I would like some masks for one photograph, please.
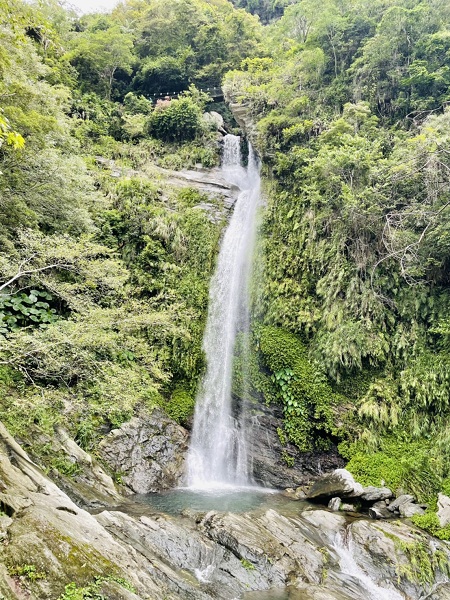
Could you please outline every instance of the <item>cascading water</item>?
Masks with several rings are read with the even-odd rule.
[[[338,558],[339,564],[341,571],[341,576],[351,578],[364,592],[364,597],[368,600],[401,600],[405,597],[392,587],[382,587],[375,582],[370,575],[361,568],[356,560],[354,546],[350,536],[346,541],[340,536],[335,541],[333,546]],[[355,598],[361,597],[355,594]]]
[[[222,171],[226,180],[239,187],[240,191],[232,216],[221,245],[217,267],[210,286],[208,315],[203,344],[207,365],[206,372],[197,397],[191,443],[187,461],[187,482],[190,487],[218,487],[226,485],[250,485],[252,480],[248,463],[245,434],[245,415],[242,409],[238,415],[233,414],[231,391],[233,360],[237,333],[242,332],[245,338],[249,328],[249,286],[256,227],[256,212],[260,199],[260,180],[258,163],[250,146],[247,170],[241,166],[240,137],[227,135],[224,139]]]

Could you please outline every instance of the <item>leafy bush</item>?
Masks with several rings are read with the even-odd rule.
[[[340,444],[339,449],[343,455],[350,459],[346,467],[362,485],[368,485],[381,486],[383,482],[395,492],[403,490],[413,494],[421,501],[430,502],[441,488],[444,475],[446,474],[446,467],[442,460],[433,450],[433,443],[428,440],[416,440],[410,439],[402,432],[398,432],[398,436],[381,437],[377,440],[379,449],[375,452],[371,452],[364,438],[352,445]]]
[[[182,425],[186,425],[194,410],[195,404],[195,399],[190,392],[181,387],[177,387],[172,393],[170,400],[167,402],[161,403],[162,408],[166,411],[168,415],[178,423]]]
[[[202,128],[201,118],[202,114],[200,108],[189,98],[180,98],[160,105],[156,105],[155,109],[149,118],[147,123],[148,131],[151,135],[162,140],[173,141],[177,141],[192,140],[201,132]]]
[[[69,477],[74,477],[79,474],[82,470],[80,466],[76,462],[72,462],[68,457],[63,454],[60,454],[51,459],[50,468],[55,469],[62,475]]]
[[[440,527],[439,520],[437,514],[432,509],[428,509],[423,515],[414,515],[412,518],[413,523],[417,526],[426,531],[430,534],[438,538],[443,540],[450,541],[450,524],[444,527]]]
[[[48,303],[55,299],[53,295],[45,291],[32,289],[29,293],[4,294],[0,295],[0,333],[6,333],[28,325],[39,325],[51,323],[58,319],[57,311]]]
[[[260,351],[265,365],[271,371],[271,379],[277,397],[284,406],[285,428],[290,440],[304,451],[312,450],[314,444],[323,445],[322,440],[339,434],[335,424],[334,406],[344,403],[345,399],[335,394],[320,369],[309,359],[307,348],[296,335],[279,328],[266,326],[258,329],[256,334]]]

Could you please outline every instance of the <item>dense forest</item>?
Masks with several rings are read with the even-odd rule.
[[[2,421],[39,464],[69,477],[78,469],[52,448],[52,432],[61,423],[81,447],[93,454],[103,434],[158,405],[181,424],[189,424],[204,359],[201,348],[209,284],[225,219],[213,220],[196,207],[204,200],[198,190],[171,187],[164,170],[219,165],[220,149],[215,128],[202,116],[206,109],[222,113],[227,131],[239,131],[229,107],[245,115],[247,134],[262,160],[266,203],[262,216],[259,254],[262,258],[254,293],[251,373],[253,397],[284,406],[284,429],[278,435],[304,452],[337,446],[350,471],[364,484],[386,485],[412,492],[430,505],[425,516],[415,517],[417,524],[448,540],[450,528],[440,529],[434,509],[438,491],[450,492],[449,448],[450,434],[450,138],[450,6],[443,0],[303,0],[291,3],[237,2],[235,7],[226,0],[126,0],[110,14],[78,15],[53,0],[26,3],[19,0],[0,0],[0,215],[0,408]],[[223,85],[226,102],[213,103],[207,88]],[[168,93],[177,99],[156,101]]]

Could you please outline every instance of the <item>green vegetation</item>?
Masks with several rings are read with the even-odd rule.
[[[166,107],[163,103],[155,108],[148,121],[148,129],[149,133],[160,139],[168,141],[194,139],[201,130],[201,109],[189,98],[181,98],[181,99],[170,101]]]
[[[416,536],[413,541],[405,541],[394,535],[383,531],[384,535],[393,540],[397,553],[406,556],[407,561],[399,559],[395,567],[398,580],[404,578],[413,583],[429,584],[435,581],[435,576],[438,571],[447,574],[449,571],[448,559],[446,554],[443,550],[432,548],[422,534]]]
[[[43,468],[66,477],[78,477],[81,466],[71,462],[52,441],[56,427],[63,426],[82,448],[93,454],[103,435],[133,417],[161,406],[180,423],[186,423],[192,414],[196,383],[204,365],[201,343],[210,279],[223,222],[212,218],[198,206],[213,201],[194,189],[172,185],[160,167],[179,169],[197,165],[216,166],[219,153],[217,133],[202,117],[210,98],[195,87],[214,74],[217,85],[224,71],[258,48],[260,27],[257,20],[224,1],[213,4],[195,0],[173,2],[169,16],[164,3],[122,5],[112,15],[90,15],[80,18],[51,1],[28,3],[17,0],[0,3],[1,50],[0,55],[0,219],[0,418]],[[157,69],[166,83],[165,68],[174,61],[184,65],[179,85],[169,91],[186,90],[181,98],[157,104],[151,94],[159,92]],[[205,43],[222,35],[222,44]]]
[[[133,593],[136,592],[135,588],[125,579],[113,576],[108,576],[104,577],[95,577],[93,582],[83,587],[79,587],[73,582],[65,586],[65,591],[57,600],[107,600],[107,596],[102,591],[102,585],[106,583],[117,583],[123,588]]]
[[[245,569],[250,571],[255,569],[255,565],[246,559],[245,558],[241,558],[240,561],[242,565]]]
[[[273,327],[259,327],[257,334],[257,343],[264,367],[272,373],[270,377],[274,398],[283,404],[285,419],[285,432],[277,431],[281,442],[285,441],[285,435],[302,451],[326,447],[330,437],[339,437],[335,408],[343,400],[338,394],[334,393],[322,371],[308,356],[307,347],[298,337],[282,329]],[[287,455],[283,458],[290,467],[293,463],[292,458]]]
[[[35,565],[31,564],[27,564],[8,568],[9,575],[23,578],[28,581],[33,582],[37,580],[46,578],[46,574],[38,571]]]
[[[401,0],[315,3],[303,0],[287,6],[281,19],[268,27],[262,52],[243,61],[241,68],[225,75],[224,87],[226,98],[242,106],[254,123],[253,141],[262,156],[265,173],[271,181],[266,187],[268,203],[262,226],[264,261],[255,312],[264,323],[256,348],[260,354],[259,369],[271,379],[270,397],[284,404],[286,434],[302,451],[336,442],[350,469],[362,483],[385,484],[414,493],[422,500],[432,501],[448,476],[449,363],[448,290],[449,193],[448,132],[450,113],[446,107],[450,92],[446,62],[450,24],[450,11],[440,3]]]
[[[443,540],[450,541],[450,524],[444,527],[440,527],[439,520],[436,513],[433,508],[429,507],[424,515],[414,515],[412,519],[413,523],[419,527],[423,529],[432,535],[438,538]]]
[[[182,425],[186,425],[190,416],[192,416],[195,404],[195,399],[189,391],[181,387],[177,387],[173,392],[169,401],[162,404],[162,406],[170,417],[178,423]]]

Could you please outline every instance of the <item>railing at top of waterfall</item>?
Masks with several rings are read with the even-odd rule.
[[[147,97],[154,100],[165,99],[169,100],[176,99],[181,95],[188,90],[171,91],[149,94]],[[222,88],[219,86],[210,85],[212,86],[206,86],[199,88],[199,91],[203,92],[209,95],[215,102],[224,96]]]

